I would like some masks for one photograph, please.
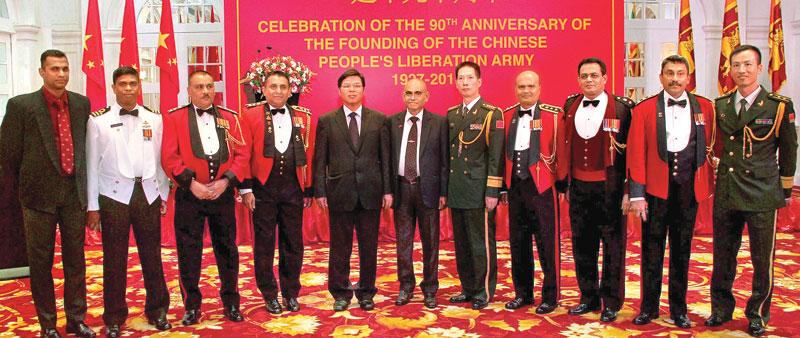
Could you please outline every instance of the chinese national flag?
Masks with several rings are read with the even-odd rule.
[[[125,4],[122,28],[120,49],[119,62],[119,66],[130,66],[140,71],[140,65],[138,48],[138,43],[135,12],[133,0],[126,0]],[[143,104],[141,89],[140,91],[138,101],[139,105]]]
[[[787,79],[785,63],[784,44],[782,25],[781,4],[781,0],[771,0],[770,31],[768,41],[770,49],[770,56],[768,72],[771,79],[773,92],[778,92]]]
[[[681,0],[681,4],[678,39],[678,54],[686,59],[689,64],[689,82],[686,88],[687,91],[694,93],[696,89],[696,81],[695,68],[694,49],[691,16],[689,0]]]
[[[736,0],[725,0],[724,15],[721,43],[721,51],[718,70],[718,89],[720,94],[724,94],[734,90],[736,86],[731,75],[730,61],[730,57],[733,50],[740,45],[740,38],[738,26],[738,9]]]
[[[86,76],[86,95],[90,100],[92,111],[102,108],[106,106],[106,90],[101,29],[98,7],[98,0],[89,0],[85,34],[83,40],[83,49],[82,70]]]
[[[176,53],[170,0],[162,0],[162,7],[159,38],[155,64],[159,67],[160,73],[160,111],[165,112],[178,105],[179,81],[177,59]]]

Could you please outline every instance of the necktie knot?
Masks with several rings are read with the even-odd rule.
[[[410,117],[409,120],[413,123],[411,124],[416,124],[416,123],[419,119],[418,117],[414,116]]]
[[[285,113],[285,108],[272,108],[274,109],[270,109],[271,114],[275,115],[276,114],[281,114]]]
[[[526,115],[532,116],[532,113],[530,109],[524,110],[525,109],[521,109],[518,111],[518,115],[520,118]]]
[[[583,107],[588,107],[586,106],[593,105],[591,106],[596,107],[599,105],[600,101],[598,100],[584,100],[582,104],[583,104]]]
[[[676,100],[669,98],[667,103],[668,107],[670,107],[676,105],[680,106],[681,108],[685,108],[687,104],[687,100],[685,99],[680,100]]]
[[[138,117],[138,109],[134,109],[129,111],[123,108],[123,109],[120,110],[120,116],[127,115]]]

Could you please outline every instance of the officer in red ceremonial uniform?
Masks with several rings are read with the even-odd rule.
[[[163,117],[164,127],[162,150],[162,165],[166,173],[177,185],[175,196],[175,216],[174,220],[182,294],[186,312],[182,321],[185,326],[199,323],[201,300],[202,296],[198,286],[202,257],[204,224],[207,219],[221,282],[220,293],[224,307],[224,315],[232,321],[237,322],[244,320],[239,311],[239,295],[237,290],[238,272],[238,249],[235,242],[236,236],[235,202],[233,188],[249,175],[249,154],[236,112],[213,104],[214,93],[214,82],[211,75],[202,70],[193,72],[189,77],[190,104],[172,110]]]
[[[278,287],[273,271],[276,228],[277,223],[280,261],[278,269],[280,282],[280,289],[286,308],[291,311],[300,311],[297,299],[301,285],[299,280],[303,257],[303,208],[309,207],[313,196],[310,147],[311,113],[307,108],[296,106],[287,106],[286,102],[290,95],[289,78],[284,72],[271,72],[265,76],[262,82],[262,91],[267,100],[249,105],[243,114],[243,126],[251,154],[250,161],[251,177],[246,180],[241,191],[245,205],[253,211],[255,275],[258,287],[265,300],[268,312],[278,314],[283,311],[277,299]]]
[[[509,229],[512,264],[511,271],[516,297],[504,306],[509,309],[516,309],[534,303],[533,294],[534,267],[532,237],[536,240],[540,263],[544,274],[542,289],[542,302],[536,309],[537,314],[551,313],[557,306],[559,292],[558,285],[559,247],[555,191],[553,186],[555,167],[555,128],[562,108],[539,102],[541,88],[538,74],[532,71],[526,71],[517,75],[515,89],[519,103],[507,109],[503,116],[506,127],[506,138],[504,184],[507,190],[501,194],[501,201],[509,206]]]
[[[614,321],[624,302],[624,269],[626,238],[626,225],[621,209],[627,210],[624,193],[625,175],[625,144],[630,123],[630,110],[634,104],[630,99],[605,93],[606,67],[602,59],[588,58],[580,62],[578,68],[578,80],[582,93],[569,96],[564,106],[565,113],[558,127],[557,186],[559,192],[568,192],[573,251],[579,288],[581,292],[580,304],[568,311],[572,315],[580,315],[600,309],[602,299],[603,310],[600,319],[605,322]],[[598,286],[598,252],[601,241],[603,245],[603,259],[602,278]]]
[[[668,235],[670,248],[669,277],[669,298],[670,316],[677,327],[688,328],[692,325],[687,315],[686,295],[691,244],[698,203],[710,197],[713,190],[713,170],[706,156],[713,142],[713,108],[710,100],[690,93],[685,90],[689,80],[689,65],[686,59],[677,55],[666,57],[662,64],[660,79],[664,90],[640,102],[633,110],[631,127],[627,144],[627,163],[630,180],[631,211],[642,220],[641,305],[639,314],[632,322],[637,325],[644,325],[659,317],[659,305],[665,244]]]

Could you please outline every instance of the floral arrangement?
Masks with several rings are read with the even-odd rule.
[[[243,82],[248,83],[252,86],[255,91],[260,92],[262,84],[266,81],[266,75],[273,71],[280,71],[285,73],[289,76],[291,93],[295,94],[302,93],[309,93],[311,88],[309,84],[311,79],[314,74],[307,65],[295,60],[291,57],[278,55],[265,58],[261,60],[253,62],[250,67]]]

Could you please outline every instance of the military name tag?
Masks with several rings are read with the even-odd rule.
[[[534,131],[541,131],[542,129],[542,120],[540,119],[535,119],[530,121],[530,129]]]
[[[113,128],[119,127],[123,126],[123,123],[114,123],[116,124],[111,124],[110,127]]]
[[[472,125],[471,123],[469,129],[472,130],[481,130],[482,128],[482,124],[478,123],[473,123]]]
[[[755,119],[755,124],[758,125],[772,125],[773,123],[773,119]]]

